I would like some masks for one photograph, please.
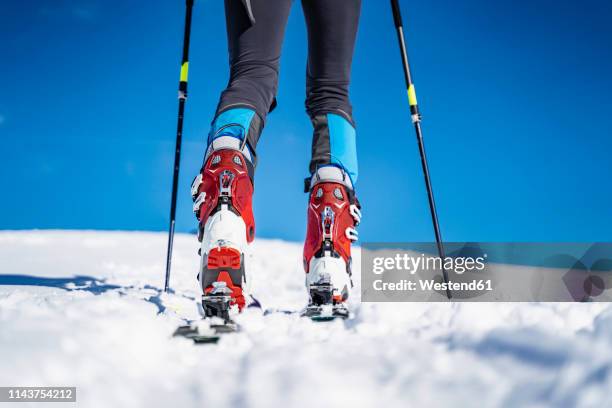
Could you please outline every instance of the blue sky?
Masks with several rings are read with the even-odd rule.
[[[410,55],[424,122],[423,126],[443,235],[448,241],[611,241],[612,92],[612,2],[601,0],[580,2],[541,0],[530,2],[470,0],[403,1],[402,6]],[[2,2],[0,6],[0,135],[2,147],[0,166],[0,229],[51,228],[161,230],[167,229],[176,120],[176,96],[184,13],[184,1],[112,1],[92,0],[52,1]],[[360,174],[357,192],[365,210],[360,234],[364,241],[417,241],[433,239],[416,142],[409,117],[395,33],[387,0],[364,0],[353,69],[352,98],[357,125]],[[284,45],[278,107],[270,116],[259,147],[260,164],[256,176],[255,214],[259,236],[301,240],[305,232],[306,197],[301,190],[309,159],[311,128],[303,107],[306,38],[301,6],[294,4]],[[177,226],[181,232],[195,229],[188,188],[201,163],[205,138],[219,93],[227,82],[227,58],[222,1],[195,0],[190,71],[190,93],[187,107]]]

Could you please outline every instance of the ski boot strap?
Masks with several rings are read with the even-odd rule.
[[[304,192],[307,193],[312,191],[313,187],[317,184],[327,182],[331,182],[343,184],[347,189],[350,195],[354,195],[354,190],[352,182],[349,176],[342,168],[333,165],[320,167],[310,176],[304,179]]]
[[[222,136],[216,138],[211,141],[207,148],[205,155],[204,162],[206,162],[210,155],[219,150],[228,149],[240,151],[245,159],[254,167],[256,161],[254,154],[253,155],[246,139],[242,140],[232,136]]]

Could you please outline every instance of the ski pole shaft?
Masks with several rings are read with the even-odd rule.
[[[404,35],[402,18],[398,0],[391,0],[391,6],[401,54],[411,116],[412,121],[415,129],[420,156],[428,197],[429,206],[433,225],[436,242],[439,256],[442,260],[442,270],[444,282],[448,284],[448,274],[444,266],[445,255],[434,198],[425,150],[421,126],[421,117],[418,106],[414,84],[412,79]],[[450,290],[447,285],[446,294],[449,300],[452,296]]]
[[[183,127],[183,123],[185,104],[187,98],[187,94],[189,49],[192,15],[192,11],[194,0],[186,0],[186,10],[184,32],[183,49],[179,83],[178,96],[179,101],[175,152],[171,202],[169,232],[167,252],[166,269],[164,291],[167,292],[169,288],[174,234],[178,185]]]

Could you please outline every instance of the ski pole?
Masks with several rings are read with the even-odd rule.
[[[421,116],[419,112],[414,84],[412,80],[403,30],[403,23],[398,0],[391,0],[391,5],[393,16],[398,38],[409,102],[411,118],[415,128],[417,140],[426,187],[433,226],[439,256],[442,261],[442,270],[444,282],[448,285],[448,274],[444,266],[445,255],[438,219],[425,151],[421,126]],[[449,300],[452,296],[450,290],[447,285],[446,294]]]
[[[169,231],[164,291],[167,292],[169,288],[174,233],[179,173],[184,113],[186,98],[187,100],[188,61],[190,38],[192,14],[194,0],[186,0],[186,10],[184,30],[183,49],[179,83],[178,94],[179,103],[175,151],[173,179],[171,202]]]

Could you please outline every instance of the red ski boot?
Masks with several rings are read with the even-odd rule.
[[[358,236],[355,227],[359,224],[361,217],[360,206],[355,196],[354,191],[342,183],[334,181],[319,181],[311,187],[309,200],[307,234],[304,247],[304,266],[306,273],[306,286],[310,296],[309,304],[302,314],[317,320],[327,320],[337,317],[348,318],[348,310],[345,304],[352,286],[351,275],[351,243],[357,240]]]
[[[203,292],[202,303],[206,316],[216,316],[228,321],[231,309],[241,311],[245,305],[245,295],[244,291],[246,282],[244,256],[248,244],[254,240],[255,228],[252,206],[253,182],[252,184],[253,166],[240,151],[231,149],[213,151],[207,159],[200,173],[193,182],[191,191],[194,202],[193,208],[196,216],[199,220],[199,234],[201,262],[199,279]]]

